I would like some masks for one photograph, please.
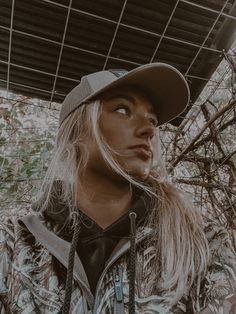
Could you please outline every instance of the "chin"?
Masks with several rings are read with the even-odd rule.
[[[145,171],[140,171],[140,168],[139,171],[130,171],[129,174],[131,176],[135,179],[139,181],[145,182],[148,179],[150,172],[145,169]]]
[[[123,164],[122,167],[123,171],[124,171],[133,178],[139,181],[141,181],[143,182],[147,180],[150,174],[150,164],[145,164],[135,163],[135,160],[134,162]]]
[[[136,179],[138,179],[138,181],[145,182],[148,178],[149,176],[145,174],[140,175],[136,176]]]

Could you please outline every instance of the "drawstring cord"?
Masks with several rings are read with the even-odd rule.
[[[135,212],[130,212],[129,216],[130,220],[130,250],[129,269],[129,314],[135,314],[135,274],[136,268],[135,270],[136,248],[136,221],[135,221],[137,216]]]
[[[78,241],[80,228],[79,227],[79,220],[75,218],[74,219],[74,229],[73,236],[69,253],[68,267],[67,271],[66,284],[65,293],[65,297],[62,309],[62,314],[69,314],[70,308],[71,299],[72,291],[73,276],[74,260],[76,250]],[[76,215],[77,217],[77,213],[73,213]]]

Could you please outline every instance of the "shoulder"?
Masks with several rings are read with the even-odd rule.
[[[11,246],[13,245],[20,233],[19,231],[22,230],[22,226],[19,222],[19,220],[23,217],[29,215],[27,214],[32,214],[32,210],[29,206],[24,208],[20,209],[17,211],[8,212],[3,210],[0,213],[0,247],[7,244]]]
[[[29,212],[26,210],[22,210],[15,212],[9,212],[2,210],[0,213],[0,303],[4,301],[7,297],[8,292],[8,288],[10,285],[11,278],[12,268],[15,252],[15,247],[20,233],[19,231],[21,227],[18,222],[18,219],[24,215],[25,215]],[[0,310],[1,312],[1,305]]]
[[[223,225],[221,225],[216,221],[214,221],[208,218],[204,217],[205,225],[204,231],[207,238],[209,244],[210,256],[210,265],[219,263],[223,266],[229,265],[236,274],[236,249],[233,243],[233,234],[230,233],[230,230]]]
[[[204,228],[205,234],[209,244],[209,251],[210,255],[205,275],[201,279],[196,281],[195,287],[192,291],[192,300],[195,310],[207,308],[216,313],[222,313],[225,299],[236,293],[236,251],[233,242],[233,236],[230,232],[224,225],[220,225],[219,223],[203,216],[205,226]]]

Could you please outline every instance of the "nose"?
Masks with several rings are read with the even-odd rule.
[[[146,117],[140,117],[139,121],[137,121],[136,134],[139,137],[147,139],[152,139],[155,133],[155,127],[151,121]]]

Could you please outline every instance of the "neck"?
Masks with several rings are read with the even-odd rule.
[[[98,177],[92,174],[85,173],[87,174],[83,175],[80,179],[80,183],[77,191],[77,195],[78,205],[81,211],[91,218],[99,225],[103,228],[105,228],[111,224],[119,218],[128,211],[131,205],[132,197],[132,191],[129,182],[120,181],[115,180],[110,177]]]

